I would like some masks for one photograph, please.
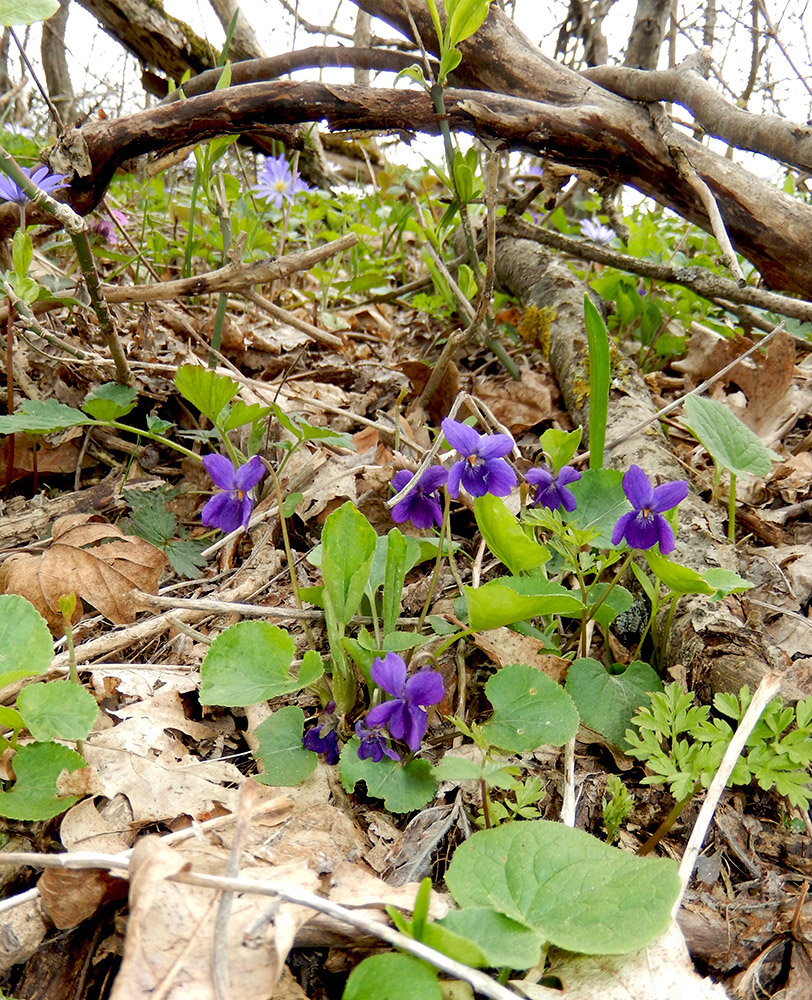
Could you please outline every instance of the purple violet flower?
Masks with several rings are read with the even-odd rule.
[[[321,734],[325,724],[312,727],[302,738],[303,748],[325,756],[325,762],[330,765],[338,763],[340,755],[336,730],[329,729],[323,736]]]
[[[623,478],[623,491],[634,509],[622,515],[615,525],[612,536],[612,544],[618,545],[624,538],[632,549],[649,549],[659,542],[661,554],[666,555],[675,549],[674,532],[662,513],[676,507],[688,494],[688,484],[684,481],[665,483],[653,488],[644,470],[636,465],[631,465]]]
[[[371,758],[374,763],[378,763],[384,755],[393,760],[400,760],[400,755],[394,750],[389,747],[384,732],[379,728],[375,729],[369,728],[365,725],[363,720],[358,720],[355,725],[356,733],[361,741],[357,753],[360,760]]]
[[[264,163],[263,172],[251,190],[271,203],[275,209],[280,209],[285,201],[292,203],[295,195],[300,192],[312,190],[310,186],[299,178],[298,173],[293,174],[283,154],[273,158],[267,157]]]
[[[428,717],[425,708],[441,701],[444,695],[443,680],[438,672],[430,670],[421,670],[407,679],[407,669],[404,661],[398,654],[389,652],[383,659],[377,657],[371,666],[371,676],[374,682],[394,698],[372,708],[367,714],[366,721],[368,727],[374,728],[388,725],[392,738],[405,741],[412,752],[416,752],[427,729]]]
[[[254,503],[253,489],[266,472],[259,455],[237,469],[227,457],[217,454],[211,454],[204,457],[202,461],[214,484],[222,491],[208,500],[201,513],[201,520],[204,525],[218,527],[225,533],[229,533],[241,525],[246,532]]]
[[[32,168],[21,167],[22,172],[46,193],[50,194],[56,189],[65,185],[66,179],[63,175],[51,173],[45,165],[40,165]],[[23,192],[15,182],[8,176],[0,173],[0,200],[12,201],[19,205],[23,205],[30,201],[29,196]]]
[[[514,447],[512,436],[505,434],[481,435],[471,427],[449,418],[442,420],[442,430],[447,440],[464,458],[451,466],[446,484],[450,495],[456,499],[461,485],[472,497],[480,497],[489,493],[495,496],[507,496],[515,486],[517,481],[516,474],[504,458]]]
[[[430,528],[435,522],[439,527],[442,523],[443,509],[436,491],[447,482],[448,471],[439,464],[428,468],[407,495],[392,508],[391,515],[395,524],[410,521],[418,529]],[[392,478],[392,487],[397,494],[415,478],[408,470],[401,470]]]
[[[114,222],[107,218],[97,218],[92,222],[90,227],[91,231],[101,236],[104,241],[111,246],[117,245],[118,241],[118,237]],[[129,223],[128,218],[120,211],[115,209],[111,209],[110,213],[121,228],[126,228]]]
[[[536,487],[535,497],[533,503],[534,507],[541,505],[553,511],[558,510],[563,506],[567,512],[575,511],[577,504],[576,498],[566,486],[571,483],[580,480],[582,473],[568,466],[562,467],[557,475],[553,475],[545,464],[536,467],[527,471],[525,478],[529,484]]]
[[[610,227],[602,224],[596,220],[592,219],[585,219],[581,221],[580,229],[582,234],[585,238],[590,240],[599,245],[607,245],[615,236],[614,230]]]

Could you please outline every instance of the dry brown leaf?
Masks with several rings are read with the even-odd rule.
[[[563,683],[570,661],[553,654],[546,653],[544,644],[535,638],[523,636],[504,627],[500,627],[473,635],[470,640],[501,668],[508,664],[520,663],[532,666],[546,674],[558,683]]]
[[[793,338],[785,331],[780,331],[766,349],[766,353],[758,352],[735,367],[716,384],[716,394],[725,402],[723,387],[738,387],[746,398],[746,406],[737,406],[734,399],[728,397],[727,402],[747,426],[761,437],[767,437],[774,428],[781,425],[803,402],[802,390],[794,391],[795,351]],[[673,364],[673,368],[686,374],[686,387],[690,388],[719,371],[753,346],[753,342],[745,337],[726,339],[698,324],[692,324],[692,335],[688,342],[686,359]]]
[[[112,1000],[147,1000],[160,987],[166,1000],[216,1000],[211,968],[217,894],[209,889],[169,882],[166,878],[191,864],[194,871],[223,873],[228,857],[227,847],[214,848],[191,841],[174,851],[156,837],[146,837],[136,844],[131,862],[130,911],[123,962],[112,992]],[[244,946],[245,933],[272,904],[270,898],[243,892],[233,897],[227,940],[216,943],[226,951],[230,983],[242,1000],[265,1000],[273,995],[298,929],[313,915],[313,910],[285,903],[273,906],[273,917],[252,934],[252,947]],[[314,892],[318,887],[318,876],[304,868],[292,870],[266,865],[257,866],[247,862],[241,869],[239,877],[265,879]]]
[[[38,475],[57,474],[74,474],[78,462],[84,428],[71,428],[69,432],[47,436],[18,433],[14,435],[14,470],[12,481],[16,480],[32,473],[34,468],[34,449],[36,445],[36,466]],[[8,445],[0,448],[0,479],[6,481],[8,462]],[[91,464],[93,460],[88,456],[83,459],[83,467]]]
[[[28,599],[44,617],[51,628],[61,630],[62,617],[59,608],[59,597],[71,591],[92,605],[115,625],[133,622],[138,608],[132,597],[135,590],[157,594],[158,583],[168,559],[159,549],[143,539],[125,535],[118,527],[102,522],[92,515],[76,514],[59,518],[54,522],[51,546],[39,556],[23,555],[10,557],[4,583],[6,592],[18,594]],[[81,600],[77,600],[74,622],[82,616]]]
[[[449,412],[460,390],[460,375],[457,367],[452,360],[445,371],[436,390],[429,401],[427,407],[428,416],[436,426]],[[414,395],[419,396],[425,388],[435,368],[423,361],[407,361],[397,366],[398,370],[407,376],[411,382]],[[464,414],[457,417],[463,419]]]
[[[73,870],[52,868],[45,870],[37,882],[43,910],[59,930],[72,928],[94,914],[99,907],[106,902],[126,896],[126,882],[101,870]]]
[[[125,796],[132,810],[132,820],[136,827],[153,822],[172,822],[182,815],[205,819],[217,805],[234,810],[238,794],[235,786],[243,779],[239,769],[228,761],[201,760],[192,754],[174,732],[185,734],[198,742],[213,737],[207,726],[188,719],[177,691],[160,690],[152,699],[122,708],[119,713],[125,719],[117,726],[97,734],[85,743],[85,759],[98,775],[98,792],[111,800],[117,795]]]
[[[551,379],[528,368],[521,370],[521,382],[516,382],[505,377],[484,380],[475,388],[474,397],[486,403],[496,419],[514,435],[519,434],[539,423],[550,419],[558,413],[553,401],[558,395],[558,391]]]

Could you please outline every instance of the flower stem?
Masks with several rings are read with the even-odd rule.
[[[435,594],[443,555],[443,542],[447,532],[447,524],[450,518],[450,496],[446,490],[445,495],[443,519],[439,534],[437,555],[428,593],[414,634],[421,634],[424,623]]]
[[[632,561],[635,552],[632,548],[627,554],[614,577],[609,585],[595,605],[591,606],[588,610],[586,621],[592,620],[598,610],[606,600],[608,596]]]
[[[283,504],[283,500],[281,488],[277,475],[271,464],[263,459],[263,463],[268,470],[273,482],[277,503],[277,509],[282,537],[294,600],[297,609],[301,610],[303,606],[299,589],[295,563],[290,544]],[[312,631],[308,622],[303,620],[303,628],[310,648],[318,653],[318,651]]]
[[[677,801],[655,832],[640,848],[637,852],[639,856],[644,856],[652,852],[659,843],[670,831],[676,822],[682,812],[689,803],[699,788],[698,784],[689,795],[681,800]]]
[[[730,487],[728,509],[728,537],[730,542],[734,544],[736,540],[735,529],[736,488],[736,475],[730,472]]]

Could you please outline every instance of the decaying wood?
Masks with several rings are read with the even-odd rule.
[[[572,419],[586,429],[588,425],[589,383],[587,344],[583,318],[583,303],[586,286],[562,263],[532,241],[506,238],[497,241],[497,280],[526,307],[535,307],[545,337],[549,326],[549,358]],[[674,617],[667,652],[668,665],[682,665],[699,685],[706,684],[714,690],[738,690],[745,682],[753,691],[767,672],[777,668],[786,670],[789,665],[757,627],[750,627],[736,598],[713,603],[700,596],[681,599]],[[715,566],[737,572],[735,548],[725,540],[722,511],[703,502],[697,494],[692,491],[680,506],[680,522],[675,560],[700,572]],[[606,439],[623,438],[655,413],[647,388],[631,360],[615,354]],[[686,478],[659,428],[652,424],[646,430],[633,434],[606,457],[608,466],[623,469],[637,463],[654,480],[670,481]],[[782,692],[786,700],[810,694],[793,678],[786,678]]]
[[[508,216],[500,220],[498,228],[501,235],[527,239],[549,246],[581,259],[591,261],[662,282],[681,285],[690,289],[706,299],[723,304],[737,303],[776,312],[807,322],[812,322],[812,302],[792,298],[750,286],[740,287],[736,282],[703,268],[695,267],[676,267],[670,264],[630,256],[612,249],[562,235],[556,231],[533,225],[523,220]],[[770,329],[772,324],[766,323],[765,328]]]

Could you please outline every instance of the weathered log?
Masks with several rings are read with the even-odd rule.
[[[557,109],[569,134],[561,135],[553,124],[550,135],[539,135],[539,149],[556,160],[633,187],[710,233],[710,221],[696,194],[672,164],[662,141],[652,127],[645,107],[615,95],[543,55],[495,4],[479,32],[459,45],[463,58],[453,77],[460,85],[525,98]],[[682,134],[678,140],[689,161],[711,189],[734,247],[754,264],[771,286],[812,297],[812,246],[808,237],[812,223],[812,208],[783,194],[774,186]],[[354,0],[360,7],[390,23],[411,39],[412,34],[405,8],[410,10],[427,50],[437,53],[437,37],[423,0]]]
[[[503,288],[517,297],[526,309],[535,308],[546,339],[549,327],[549,359],[572,419],[586,429],[588,425],[589,397],[589,372],[583,305],[586,288],[561,261],[528,239],[501,238],[496,247],[496,277]],[[703,596],[682,598],[674,617],[667,647],[667,664],[684,666],[696,686],[738,691],[745,682],[753,691],[766,670],[790,668],[787,657],[770,645],[763,633],[749,624],[736,597],[713,603]],[[675,560],[700,572],[714,566],[737,571],[736,551],[724,538],[721,510],[707,504],[691,491],[680,507]],[[646,386],[631,360],[613,351],[612,385],[606,439],[621,438],[633,431],[655,412]],[[684,474],[656,423],[631,436],[607,455],[607,466],[624,469],[636,463],[654,480],[684,479]],[[784,698],[795,699],[810,694],[790,677],[783,688]]]

